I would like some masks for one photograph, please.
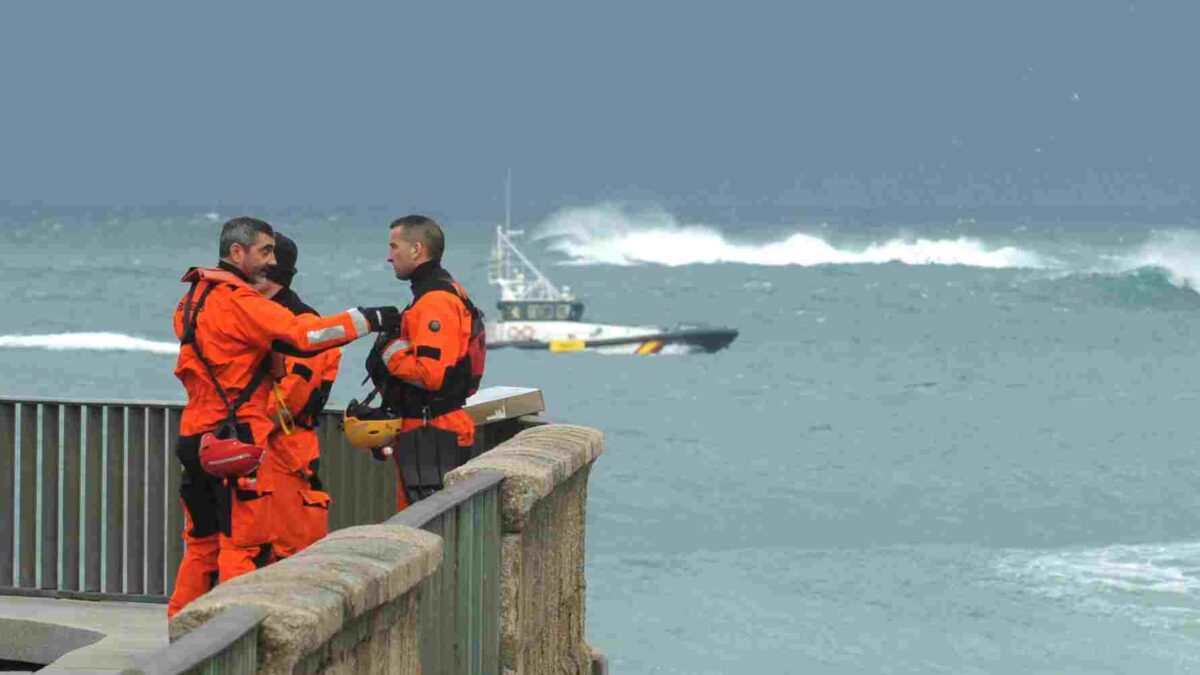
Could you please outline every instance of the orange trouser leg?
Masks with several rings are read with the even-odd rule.
[[[217,581],[218,571],[218,534],[213,534],[201,537],[193,537],[190,533],[193,529],[193,523],[185,503],[184,551],[175,582],[175,587],[168,604],[167,617],[172,617],[188,604],[210,590]]]
[[[275,549],[279,558],[288,557],[311,545],[328,533],[328,510],[331,501],[328,494],[314,486],[320,486],[319,480],[311,480],[303,477],[297,472],[275,475],[275,491],[272,496],[276,529]]]
[[[179,495],[182,502],[185,521],[183,533],[184,551],[168,606],[168,617],[173,616],[191,602],[212,588],[218,575],[218,540],[221,500],[225,486],[202,470],[197,459],[199,436],[179,437],[176,447],[176,453],[181,462],[181,472]]]
[[[218,560],[219,572],[219,583],[223,583],[243,574],[257,570],[273,562],[273,550],[271,544],[267,544],[252,546],[240,546],[234,543],[234,539],[220,535]]]
[[[173,616],[191,602],[219,583],[266,565],[271,561],[273,535],[268,496],[271,490],[271,473],[262,468],[258,476],[243,478],[227,483],[208,474],[199,464],[198,451],[200,435],[180,437],[175,451],[183,467],[180,490],[185,516],[184,542],[185,550],[168,607],[168,617]]]
[[[275,476],[264,466],[259,468],[256,476],[231,480],[226,488],[228,521],[222,523],[219,541],[219,581],[223,582],[265,566],[274,561],[273,548],[275,538],[271,495]]]

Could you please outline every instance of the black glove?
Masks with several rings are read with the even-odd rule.
[[[392,332],[399,328],[401,317],[401,313],[399,309],[393,306],[383,306],[381,307],[369,307],[371,308],[357,307],[358,311],[365,317],[372,332]]]

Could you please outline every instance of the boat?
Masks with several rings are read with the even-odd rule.
[[[557,353],[586,351],[607,354],[634,355],[712,353],[727,348],[738,335],[737,329],[699,325],[655,326],[627,326],[583,321],[584,303],[566,287],[557,286],[519,250],[513,240],[523,232],[510,228],[507,216],[505,224],[496,226],[489,268],[489,284],[500,288],[499,317],[487,323],[488,349],[511,347],[530,350],[546,350]]]

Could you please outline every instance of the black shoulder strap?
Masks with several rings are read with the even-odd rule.
[[[270,369],[270,356],[265,357],[260,363],[247,387],[242,390],[237,399],[231,402],[228,395],[216,376],[213,367],[203,354],[199,344],[196,340],[196,332],[200,310],[208,296],[217,284],[211,281],[201,294],[193,309],[192,301],[198,282],[192,284],[188,293],[183,314],[184,334],[181,340],[181,345],[190,345],[203,366],[222,400],[229,412],[229,422],[236,422],[236,413],[250,398],[265,378]]]
[[[184,331],[181,341],[181,345],[192,344],[195,339],[195,334],[199,312],[202,308],[206,299],[216,285],[215,283],[209,283],[199,297],[193,309],[192,301],[199,282],[194,282],[191,286],[187,295],[182,320]]]

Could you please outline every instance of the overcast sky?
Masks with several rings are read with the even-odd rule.
[[[324,206],[383,205],[486,218],[502,212],[504,171],[513,167],[518,208],[535,210],[618,199],[694,207],[818,202],[847,181],[874,181],[881,200],[905,200],[915,192],[953,192],[990,199],[980,185],[1007,186],[1020,193],[1124,177],[1119,184],[1187,203],[1196,180],[1200,4],[1087,1],[988,2],[643,2],[499,3],[408,8],[402,4],[323,3],[7,2],[0,4],[0,203]]]

